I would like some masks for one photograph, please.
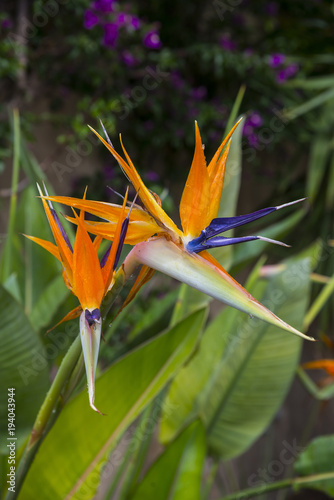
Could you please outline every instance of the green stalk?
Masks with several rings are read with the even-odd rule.
[[[16,477],[16,487],[15,492],[8,491],[4,500],[15,500],[19,493],[23,483],[40,445],[55,421],[62,407],[60,403],[59,397],[68,381],[67,391],[65,395],[68,399],[70,393],[73,389],[73,381],[80,377],[81,370],[81,366],[78,362],[81,352],[81,340],[79,334],[70,347],[63,359],[56,376],[39,411],[30,436],[28,443],[18,467]],[[124,264],[115,274],[114,286],[107,295],[101,306],[102,317],[105,318],[112,304],[126,281],[133,273],[138,265],[138,263],[131,255],[127,260],[127,265]]]
[[[15,500],[19,493],[23,483],[40,445],[55,421],[62,407],[60,403],[59,398],[68,380],[69,381],[66,394],[69,398],[69,393],[73,388],[73,381],[80,377],[81,367],[78,361],[81,351],[81,340],[79,334],[70,347],[63,359],[56,376],[39,411],[35,422],[27,445],[19,464],[16,475],[16,485],[15,492],[8,491],[4,500]],[[125,262],[115,275],[114,286],[107,295],[101,306],[102,317],[105,318],[112,304],[126,281],[133,273],[139,264],[133,256],[129,255]],[[11,213],[15,213],[15,206]]]
[[[8,491],[4,500],[12,500],[16,499],[19,493],[30,466],[35,456],[38,449],[46,435],[45,430],[48,423],[53,415],[53,409],[55,408],[64,385],[70,376],[77,362],[81,352],[81,345],[80,336],[78,335],[67,352],[63,359],[56,376],[51,386],[36,418],[31,435],[17,470],[16,479],[16,485],[15,492]]]
[[[315,482],[316,481],[321,481],[330,479],[334,479],[334,472],[327,472],[303,477],[294,478],[286,479],[279,481],[262,485],[233,493],[222,498],[219,500],[240,500],[252,498],[275,490],[291,487],[299,485],[304,485],[306,486]]]
[[[246,89],[246,85],[242,85],[239,90],[237,96],[235,100],[225,128],[224,137],[226,137],[226,136],[233,126],[238,116],[239,111],[243,98]]]
[[[19,176],[20,154],[20,126],[19,113],[17,109],[14,109],[13,114],[13,132],[14,136],[13,157],[13,167],[11,189],[10,207],[9,214],[8,232],[3,256],[2,275],[2,282],[6,281],[10,275],[12,270],[12,242],[14,230],[17,200],[17,189]]]
[[[297,374],[304,386],[312,396],[316,399],[320,401],[328,400],[334,396],[334,385],[333,383],[327,386],[323,387],[319,389],[316,385],[303,369],[300,366],[297,370]]]
[[[304,321],[304,325],[303,326],[306,330],[321,310],[334,291],[334,274],[323,288],[315,300],[307,313],[306,313]]]

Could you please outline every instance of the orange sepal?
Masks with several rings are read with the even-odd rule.
[[[226,164],[231,142],[231,138],[235,130],[241,122],[242,117],[233,127],[225,138],[216,152],[208,166],[208,172],[210,180],[210,221],[217,216],[220,204],[224,181]]]
[[[83,309],[99,308],[104,294],[104,283],[97,253],[91,240],[86,230],[83,222],[78,215],[74,211],[78,224],[73,252],[73,292],[78,298]]]
[[[218,160],[215,166],[211,173],[210,178],[210,207],[209,211],[210,215],[209,219],[210,219],[209,223],[217,216],[221,200],[222,193],[224,181],[225,171],[227,158],[229,153],[230,145],[231,143],[229,142],[226,147],[224,151]]]
[[[58,323],[48,330],[47,330],[46,334],[48,333],[64,322],[69,321],[78,317],[79,317],[82,311],[82,307],[80,306],[78,306],[64,316]]]
[[[155,270],[145,265],[143,265],[131,289],[122,306],[122,307],[118,313],[119,314],[135,297],[139,291],[141,287],[149,281],[153,276],[155,272]]]
[[[328,373],[329,375],[334,376],[334,360],[330,359],[321,359],[323,360],[318,360],[305,363],[301,366],[305,369],[322,369]]]
[[[72,282],[73,275],[72,272],[73,260],[73,256],[71,251],[63,237],[59,228],[52,214],[47,202],[44,197],[38,185],[39,192],[41,196],[43,204],[55,241],[58,248],[62,263],[69,281]]]
[[[57,246],[49,241],[45,240],[35,237],[27,235],[24,234],[25,237],[36,243],[42,247],[50,253],[55,257],[61,262],[61,259],[59,251]]]
[[[124,244],[134,245],[148,239],[149,237],[166,232],[166,230],[155,224],[152,218],[152,222],[140,222],[130,221]],[[85,221],[84,225],[87,231],[92,234],[101,236],[105,239],[113,241],[114,240],[117,223],[105,222]],[[76,224],[76,218],[66,217],[71,222]]]
[[[91,127],[89,127],[99,138],[118,162],[122,169],[133,185],[144,205],[151,215],[163,224],[168,228],[180,235],[181,235],[181,232],[160,206],[145,185],[134,166],[123,145],[121,138],[120,138],[122,147],[125,155],[129,163],[126,162],[98,133]]]
[[[207,226],[211,221],[209,218],[210,194],[210,182],[204,154],[202,142],[197,122],[195,122],[195,136],[196,140],[195,149],[193,160],[183,192],[180,204],[180,214],[181,222],[184,234],[193,237],[197,237],[203,228]]]
[[[213,173],[216,168],[216,166],[222,154],[223,149],[230,140],[235,130],[238,126],[242,120],[242,118],[241,117],[238,121],[232,128],[219,147],[208,166],[208,172],[211,180],[213,177]]]
[[[97,235],[94,239],[93,244],[95,250],[97,253],[102,242],[103,238],[101,235]]]

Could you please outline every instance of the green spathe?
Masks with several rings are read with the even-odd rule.
[[[212,264],[199,255],[189,253],[174,243],[165,239],[157,238],[136,245],[130,253],[128,258],[137,260],[138,262],[170,276],[195,288],[237,309],[281,328],[282,329],[309,340],[314,340],[283,321],[256,300],[227,273]]]

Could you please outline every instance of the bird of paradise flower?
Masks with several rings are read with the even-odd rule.
[[[77,228],[74,245],[72,246],[59,218],[50,201],[47,203],[39,186],[38,187],[48,220],[56,244],[33,236],[24,235],[48,251],[61,262],[63,269],[63,278],[66,286],[78,299],[81,304],[65,316],[61,322],[80,316],[80,335],[86,371],[90,406],[96,411],[102,413],[94,406],[95,394],[95,377],[101,334],[102,321],[100,308],[102,301],[113,287],[116,269],[119,259],[129,220],[125,216],[125,209],[127,198],[126,194],[114,235],[113,242],[110,246],[100,262],[97,253],[103,238],[98,236],[92,241],[85,227],[83,210],[79,216],[74,212]]]
[[[260,239],[283,245],[282,243],[259,236],[231,237],[219,236],[225,231],[248,223],[301,200],[279,206],[266,208],[250,214],[226,218],[217,218],[223,186],[225,169],[233,132],[240,121],[232,128],[207,166],[199,129],[195,121],[195,134],[196,142],[193,160],[183,192],[180,205],[182,232],[162,208],[159,197],[148,189],[143,182],[120,139],[125,159],[117,153],[107,135],[105,141],[96,130],[92,129],[118,162],[123,171],[133,185],[143,205],[134,207],[129,218],[129,225],[125,243],[135,244],[123,264],[133,269],[136,265],[143,265],[142,270],[135,284],[132,294],[136,293],[140,287],[152,274],[152,269],[162,272],[240,310],[309,340],[315,340],[305,335],[276,316],[253,297],[237,282],[224,269],[207,250],[211,248]],[[64,197],[51,197],[47,199],[85,210],[103,219],[103,222],[85,222],[86,229],[93,234],[113,240],[122,208],[118,205],[102,202]],[[125,208],[127,214],[130,208]],[[72,222],[77,223],[72,217]]]

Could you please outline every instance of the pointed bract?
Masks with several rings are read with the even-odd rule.
[[[195,136],[196,140],[195,149],[193,160],[183,192],[180,204],[180,214],[181,222],[184,234],[194,237],[198,236],[203,228],[211,222],[209,209],[210,203],[210,181],[204,153],[203,146],[197,122],[195,122]]]
[[[221,267],[218,263],[214,264],[213,256],[210,262],[198,255],[189,253],[184,251],[177,245],[170,241],[164,240],[160,238],[156,238],[136,245],[131,252],[138,262],[170,276],[191,286],[233,307],[297,335],[309,340],[314,340],[286,323],[280,319],[256,300]]]
[[[89,399],[90,405],[92,409],[101,414],[101,412],[94,406],[95,396],[95,378],[101,335],[101,320],[97,321],[94,321],[92,325],[89,324],[86,318],[86,311],[82,311],[80,318],[80,335],[85,365],[88,389]]]

